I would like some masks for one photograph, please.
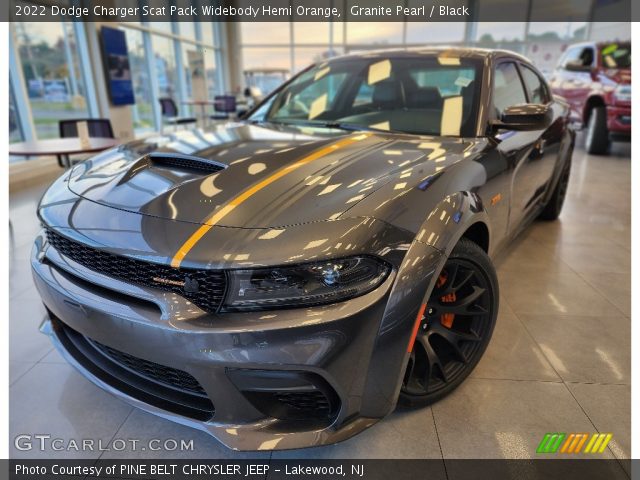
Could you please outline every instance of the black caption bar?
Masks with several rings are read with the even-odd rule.
[[[320,480],[405,480],[422,479],[437,480],[441,479],[470,480],[482,479],[503,480],[539,479],[586,480],[626,480],[630,478],[631,460],[577,459],[566,459],[502,460],[285,460],[174,460],[133,460],[129,461],[111,460],[79,461],[65,460],[0,460],[0,469],[9,473],[8,478],[18,480],[58,480],[74,478],[101,479],[160,479],[209,480],[214,479],[237,480],[293,480],[297,479]],[[634,459],[634,468],[640,467]]]
[[[572,0],[555,0],[551,9],[548,3],[534,0],[298,0],[94,0],[79,0],[75,2],[54,2],[39,0],[27,3],[20,0],[9,0],[9,10],[0,10],[0,21],[58,21],[61,16],[74,21],[177,21],[268,22],[272,21],[355,22],[386,21],[437,22],[466,21],[501,22],[618,21],[626,22],[640,19],[636,7],[632,13],[632,0],[598,0],[579,2]]]

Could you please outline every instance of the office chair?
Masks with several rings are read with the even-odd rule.
[[[109,119],[85,119],[67,119],[59,121],[59,134],[61,138],[78,137],[78,129],[77,124],[80,122],[86,122],[88,129],[89,137],[96,138],[115,138],[115,136]],[[67,166],[71,166],[72,163],[68,155],[63,156],[58,156],[58,163],[60,167],[65,168],[63,157],[66,161]]]

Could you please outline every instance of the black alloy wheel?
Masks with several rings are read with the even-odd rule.
[[[444,266],[436,282],[419,325],[418,331],[403,380],[399,403],[408,406],[422,406],[430,404],[446,395],[454,389],[468,376],[484,353],[493,332],[498,312],[498,285],[495,270],[488,256],[477,244],[463,238],[455,247]]]

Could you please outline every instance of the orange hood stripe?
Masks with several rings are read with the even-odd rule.
[[[172,259],[171,266],[175,268],[179,267],[186,256],[207,232],[235,209],[251,197],[277,180],[299,168],[311,162],[321,158],[334,151],[366,138],[371,134],[358,134],[341,140],[313,152],[307,156],[275,172],[266,178],[250,187],[234,198],[228,203],[205,219],[203,223],[184,243],[179,249]]]

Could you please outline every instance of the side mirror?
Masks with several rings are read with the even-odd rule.
[[[593,68],[589,65],[585,66],[580,60],[574,60],[567,62],[564,66],[564,67],[567,71],[580,72],[591,72]]]
[[[499,129],[518,130],[522,131],[533,130],[539,130],[547,128],[551,123],[553,117],[550,105],[532,104],[522,104],[508,107],[502,112],[500,120],[492,122],[493,127]]]

